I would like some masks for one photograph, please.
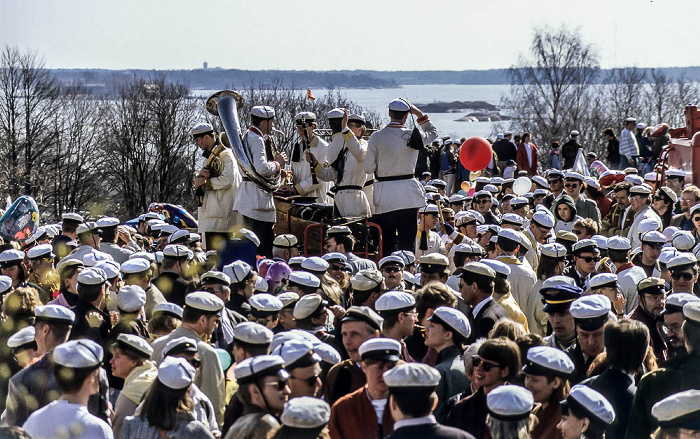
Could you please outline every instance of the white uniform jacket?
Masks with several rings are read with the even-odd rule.
[[[618,278],[617,280],[621,292],[623,296],[627,301],[624,308],[624,313],[629,314],[634,311],[638,304],[638,299],[637,284],[643,279],[647,278],[646,272],[643,268],[629,264],[630,266],[624,269],[617,274]]]
[[[364,142],[360,143],[353,133],[347,129],[342,132],[335,133],[327,149],[326,162],[322,167],[320,161],[316,172],[323,181],[335,181],[337,189],[334,198],[336,207],[341,216],[347,218],[368,218],[372,213],[371,205],[363,189],[365,182],[369,179],[363,168],[363,163],[367,153],[368,144]],[[338,171],[332,165],[343,154],[344,160],[342,180],[338,181]]]
[[[323,203],[332,203],[331,199],[327,194],[330,189],[330,183],[322,181],[322,179],[317,177],[318,183],[314,184],[311,172],[310,165],[306,160],[304,152],[303,141],[294,146],[294,148],[299,148],[299,162],[292,161],[291,166],[294,179],[294,187],[299,194],[304,196],[316,198],[316,202]],[[328,143],[314,135],[309,144],[309,149],[320,162],[323,161],[326,156],[328,148]]]
[[[412,130],[396,122],[392,123],[371,135],[369,141],[367,155],[363,164],[366,173],[373,173],[377,181],[374,186],[374,202],[376,215],[403,209],[418,208],[426,206],[424,187],[413,176],[419,152],[407,146]],[[423,145],[430,145],[437,136],[437,129],[425,115],[416,121],[422,129]],[[404,179],[389,181],[379,181],[385,178],[406,176]]]
[[[445,247],[441,238],[439,234],[431,230],[426,233],[428,233],[427,240],[427,250],[421,250],[420,247],[421,233],[424,233],[419,230],[416,236],[414,252],[417,261],[421,256],[433,253],[438,253],[443,255],[447,255]]]
[[[264,189],[254,182],[243,179],[237,193],[233,206],[233,210],[251,219],[261,221],[274,223],[276,220],[276,212],[272,193]],[[257,173],[264,177],[270,177],[277,176],[280,172],[280,166],[278,162],[271,160],[267,160],[265,149],[265,141],[261,131],[255,127],[250,127],[245,136],[244,147],[248,148],[251,154],[253,161],[253,165]]]
[[[222,165],[221,176],[213,177],[208,180],[205,190],[202,205],[198,210],[198,229],[201,233],[212,232],[230,232],[236,224],[236,215],[232,213],[233,207],[242,178],[231,148],[224,148],[219,155]]]

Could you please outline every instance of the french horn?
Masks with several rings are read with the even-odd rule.
[[[211,95],[206,102],[206,108],[208,112],[220,118],[231,147],[234,156],[242,173],[248,178],[262,188],[270,192],[274,192],[280,188],[282,182],[280,173],[275,177],[264,177],[257,173],[253,164],[253,159],[249,150],[243,143],[242,133],[238,116],[237,108],[243,104],[243,97],[238,93],[231,90],[222,90]]]

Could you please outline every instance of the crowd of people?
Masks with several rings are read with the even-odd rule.
[[[569,142],[562,147],[562,165],[541,170],[537,149],[526,132],[515,145],[507,132],[493,144],[493,163],[476,174],[459,167],[458,141],[440,138],[429,116],[402,98],[389,103],[390,124],[367,137],[364,117],[337,108],[327,114],[332,134],[328,142],[317,135],[316,115],[306,111],[295,116],[299,138],[290,155],[276,151],[270,135],[274,130],[274,107],[252,107],[251,126],[240,138],[254,169],[244,169],[230,146],[232,139],[203,122],[191,130],[207,161],[194,180],[199,205],[199,233],[178,227],[156,212],[143,213],[133,227],[114,217],[95,217],[88,212],[63,213],[60,223],[42,225],[26,240],[0,243],[0,438],[84,438],[367,439],[371,438],[524,439],[663,439],[700,437],[700,304],[698,281],[700,254],[700,189],[689,182],[681,169],[641,172],[627,133],[621,134],[619,157],[609,156],[610,170],[591,155],[584,173],[574,171]],[[276,196],[333,209],[333,222],[323,225],[322,254],[312,255],[304,236],[275,232]],[[531,186],[525,194],[514,193],[515,180],[526,176]],[[283,182],[277,192],[261,183],[261,177]],[[367,222],[378,224],[382,239],[367,231]],[[406,126],[408,117],[415,118],[415,130]]]

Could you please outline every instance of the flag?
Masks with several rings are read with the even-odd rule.
[[[583,149],[579,147],[577,154],[574,165],[572,170],[578,172],[584,176],[590,176],[590,173],[588,165],[583,155]]]
[[[307,89],[307,96],[310,100],[314,101],[316,99],[312,94],[311,90],[309,89]]]

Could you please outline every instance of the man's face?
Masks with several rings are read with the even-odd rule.
[[[455,224],[455,214],[452,214],[454,213],[448,211],[448,212],[443,211],[443,216],[444,222],[450,224],[453,228]]]
[[[424,286],[433,281],[442,281],[443,275],[442,273],[433,273],[421,272],[421,276],[420,278],[421,282],[421,286]]]
[[[226,303],[230,298],[230,289],[226,292],[223,285],[215,283],[204,283],[200,286],[204,291],[208,291],[212,293],[222,300]]]
[[[262,133],[268,135],[272,132],[272,130],[274,127],[274,123],[273,119],[269,119],[261,121],[259,128]]]
[[[572,232],[577,236],[578,240],[586,239],[590,239],[592,236],[591,234],[587,233],[585,228],[580,226],[578,226],[573,228]]]
[[[430,230],[434,229],[438,222],[438,216],[433,214],[424,214],[420,216],[422,220],[425,225],[425,230]]]
[[[331,237],[330,237],[328,238],[327,238],[324,245],[324,249],[326,253],[337,252],[337,244],[335,238]]]
[[[663,310],[665,302],[665,298],[664,294],[639,294],[639,301],[647,313],[649,315],[655,319],[659,317],[662,310]]]
[[[675,192],[678,193],[683,188],[684,180],[679,178],[673,177],[667,177],[666,180],[666,185]]]
[[[572,198],[576,198],[579,196],[581,189],[581,183],[579,180],[569,179],[565,181],[564,188],[567,194],[568,195],[574,197]]]
[[[552,326],[553,332],[560,340],[569,340],[573,338],[575,334],[575,321],[568,309],[563,311],[548,313],[548,319],[551,326]]]
[[[297,123],[296,126],[297,133],[302,140],[306,135],[306,138],[311,139],[314,135],[313,131],[316,125],[314,122],[306,122],[305,124],[301,123]]]
[[[682,327],[684,320],[683,312],[675,312],[670,314],[664,314],[664,323],[668,330],[669,342],[674,349],[683,349],[685,346],[685,341],[682,329]]]
[[[383,373],[392,368],[398,363],[395,362],[385,361],[365,360],[362,364],[367,380],[368,387],[371,392],[384,393],[388,392],[388,387],[384,381],[383,377]]]
[[[698,279],[698,275],[697,271],[691,268],[688,268],[684,270],[674,270],[671,274],[671,281],[672,289],[674,293],[682,292],[693,293],[693,288]]]
[[[642,242],[643,259],[652,263],[655,263],[658,259],[663,249],[664,245],[663,243],[650,243]]]
[[[301,397],[302,396],[315,397],[317,396],[322,384],[320,380],[321,368],[320,363],[316,363],[310,366],[296,368],[291,371],[290,370],[289,385],[291,392],[289,398]]]
[[[582,352],[592,357],[594,357],[603,352],[604,348],[604,331],[603,327],[593,331],[587,331],[577,327],[578,343],[580,344]]]
[[[283,410],[284,406],[288,400],[291,392],[288,380],[277,376],[269,376],[261,379],[260,382],[260,389],[263,393],[271,413],[276,414],[280,414]]]
[[[560,192],[563,188],[563,179],[561,176],[555,175],[550,177],[547,180],[550,187],[550,191],[556,193]]]
[[[492,201],[490,197],[480,197],[479,199],[475,200],[474,201],[475,206],[476,210],[482,214],[486,213],[491,210],[492,205]]]
[[[376,332],[371,330],[367,323],[360,321],[348,321],[343,323],[341,329],[342,341],[350,359],[355,362],[359,362],[361,359],[359,352],[360,345],[368,339],[376,337]]]
[[[472,305],[476,305],[477,296],[476,292],[475,283],[468,284],[463,278],[460,278],[459,285],[459,289],[462,297],[466,303]]]
[[[592,274],[595,270],[596,263],[600,260],[600,255],[596,253],[590,252],[584,252],[574,256],[574,261],[576,265],[577,270],[584,275]]]
[[[402,313],[403,317],[400,321],[402,332],[401,330],[402,335],[406,337],[412,335],[414,330],[415,325],[418,323],[417,314],[415,308],[409,311]]]
[[[477,227],[476,223],[472,224],[469,224],[465,226],[464,227],[465,232],[463,233],[469,238],[474,240],[477,239]]]
[[[646,204],[648,197],[643,195],[637,194],[631,194],[629,198],[632,211],[637,212],[641,210]]]
[[[218,315],[212,315],[214,316],[209,316],[205,317],[205,324],[203,329],[204,329],[203,333],[205,333],[210,336],[211,336],[213,332],[216,327],[220,322],[220,316]]]
[[[196,146],[204,151],[210,150],[214,143],[214,136],[210,133],[211,134],[197,135],[193,137],[193,141]]]
[[[382,272],[385,282],[387,289],[391,289],[397,287],[403,280],[403,271],[399,265],[393,264],[388,263],[382,267]]]
[[[693,193],[687,192],[681,194],[680,201],[681,208],[683,212],[689,212],[692,207],[696,205],[698,201]]]
[[[504,213],[512,213],[512,211],[511,200],[509,199],[507,200],[502,202],[503,212]]]
[[[615,195],[618,203],[622,208],[626,208],[630,205],[629,194],[627,190],[619,190],[621,191],[615,192]]]
[[[545,244],[552,229],[543,227],[534,222],[530,222],[530,229],[532,232],[535,239],[538,243]]]

